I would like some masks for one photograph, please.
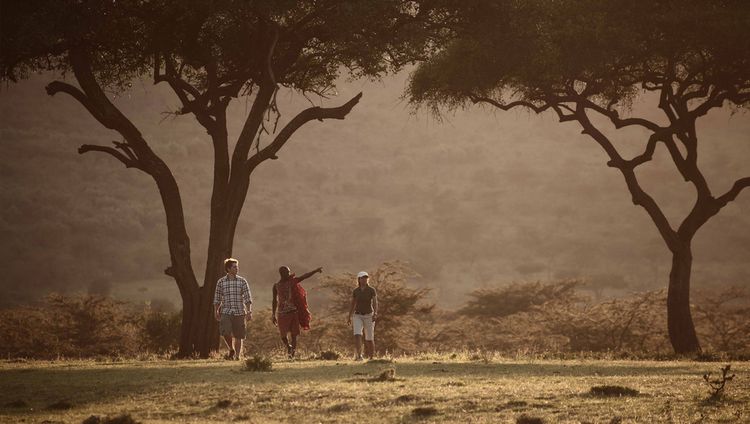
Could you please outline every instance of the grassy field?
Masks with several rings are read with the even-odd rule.
[[[750,422],[750,362],[734,363],[732,369],[736,376],[728,385],[723,400],[712,401],[702,375],[707,372],[717,374],[724,363],[510,359],[485,355],[474,360],[468,355],[425,355],[420,357],[365,362],[305,360],[274,362],[272,372],[252,372],[244,370],[244,363],[219,360],[169,361],[56,361],[50,362],[0,361],[0,421],[33,423],[48,422],[80,423],[92,415],[111,418],[127,414],[138,422],[296,422],[307,423],[440,422],[639,423]],[[638,390],[636,396],[597,396],[590,393],[591,386],[618,385]]]

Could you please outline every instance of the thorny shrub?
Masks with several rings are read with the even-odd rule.
[[[496,352],[513,355],[608,355],[618,358],[672,358],[666,327],[666,293],[662,290],[637,293],[615,299],[595,301],[585,295],[578,281],[572,280],[545,283],[535,282],[490,287],[471,292],[465,305],[457,311],[438,310],[429,300],[429,289],[416,285],[419,276],[405,263],[396,261],[383,264],[371,274],[371,284],[377,289],[380,306],[376,330],[376,348],[379,353],[406,354],[459,351]],[[0,358],[37,358],[117,356],[140,357],[144,352],[165,353],[176,349],[180,330],[180,313],[119,302],[109,298],[91,295],[74,297],[50,295],[41,304],[0,310]],[[750,357],[750,293],[746,290],[730,287],[706,293],[696,292],[693,317],[703,350],[703,357],[725,359]],[[351,273],[325,278],[315,293],[318,297],[310,306],[313,316],[311,327],[300,339],[299,350],[317,353],[326,351],[352,352],[352,334],[346,320],[356,279]],[[257,310],[248,326],[247,351],[264,355],[285,353],[269,310]]]
[[[165,320],[160,317],[155,322],[150,310],[145,310],[134,305],[97,295],[67,296],[53,294],[46,297],[40,305],[19,307],[0,311],[0,356],[7,358],[31,358],[44,359],[90,357],[133,357],[153,347],[164,350],[173,348],[179,329],[179,317]],[[158,343],[152,339],[157,336],[163,337]]]

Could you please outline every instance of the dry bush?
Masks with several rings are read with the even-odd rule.
[[[437,408],[430,406],[426,406],[424,407],[417,407],[412,410],[412,416],[420,418],[436,416],[439,412]]]
[[[631,388],[617,385],[601,385],[591,387],[589,393],[594,396],[609,397],[637,396],[639,395],[639,391]]]
[[[56,352],[60,351],[59,342],[56,335],[49,329],[52,318],[49,313],[44,313],[44,306],[36,307],[21,306],[13,309],[0,310],[0,355],[4,358],[50,358],[56,356]]]
[[[129,356],[135,354],[139,349],[138,337],[139,327],[139,318],[128,309],[126,303],[106,297],[95,295],[89,295],[77,297],[69,297],[58,295],[52,295],[47,298],[48,310],[54,318],[51,324],[51,330],[60,337],[61,347],[70,347],[73,351],[60,353],[64,356]]]
[[[325,350],[327,351],[321,351],[317,357],[318,358],[316,359],[329,361],[329,360],[333,361],[338,360],[341,358],[341,354],[335,351],[329,350]]]
[[[255,355],[245,360],[244,369],[245,371],[258,372],[269,372],[273,370],[273,365],[272,360],[268,357],[259,355]]]
[[[721,368],[721,375],[712,379],[710,372],[703,375],[703,379],[710,389],[710,400],[720,400],[724,396],[726,385],[735,378],[735,374],[728,375],[731,368],[731,364],[727,364],[726,366]]]
[[[111,417],[107,416],[103,417],[92,415],[83,421],[82,420],[82,424],[140,424],[140,422],[135,420],[128,414],[122,414],[117,416]]]
[[[478,318],[499,318],[529,311],[533,308],[553,302],[558,303],[570,303],[580,299],[576,289],[583,284],[577,280],[565,280],[556,282],[546,283],[537,282],[515,283],[500,288],[485,288],[472,291],[469,295],[471,299],[465,306],[458,311],[461,315]]]
[[[516,283],[506,287],[477,290],[471,294],[472,298],[456,315],[445,314],[444,325],[438,325],[433,342],[426,344],[433,349],[445,348],[492,349],[507,352],[537,353],[542,352],[617,352],[636,357],[669,355],[671,351],[666,328],[666,294],[664,290],[634,293],[626,297],[597,302],[578,294],[576,290],[580,286],[574,281],[563,281],[555,283]],[[744,289],[731,287],[697,296],[697,303],[693,306],[695,324],[705,351],[719,352],[724,356],[747,357],[750,344],[750,293]],[[442,312],[438,311],[432,315],[440,316]]]
[[[626,298],[593,303],[575,290],[580,287],[579,282],[570,280],[550,283],[516,283],[506,287],[477,290],[471,294],[473,298],[459,312],[459,317],[448,322],[441,330],[442,344],[455,347],[458,340],[463,347],[474,349],[490,349],[508,352],[535,353],[546,352],[567,352],[644,351],[653,352],[668,351],[669,347],[665,331],[665,297],[662,291],[639,293]]]
[[[750,289],[730,286],[715,290],[699,292],[696,296],[697,300],[694,306],[694,316],[697,332],[703,348],[709,351],[731,353],[737,355],[750,356]]]
[[[550,334],[561,336],[567,339],[564,350],[575,352],[588,351],[666,352],[670,350],[666,332],[666,296],[663,290],[632,294],[626,298],[610,300],[598,303],[579,302],[566,305],[558,304],[550,308],[539,308],[538,315]]]
[[[0,355],[7,357],[22,357],[46,359],[60,357],[134,356],[139,350],[140,317],[128,308],[126,304],[106,297],[96,295],[74,296],[52,295],[47,297],[39,308],[22,307],[3,311],[0,317]]]
[[[577,293],[578,283],[574,281],[547,283],[518,283],[505,287],[476,290],[463,308],[455,312],[439,310],[426,301],[428,289],[411,287],[410,279],[418,277],[405,263],[384,263],[372,274],[372,284],[378,291],[380,307],[376,331],[376,347],[380,353],[411,354],[422,352],[501,352],[513,355],[574,355],[582,352],[640,358],[669,356],[672,352],[666,331],[666,295],[663,290],[632,294],[621,298],[596,302]],[[50,359],[61,357],[141,357],[145,354],[167,352],[177,347],[181,313],[134,305],[95,295],[75,296],[50,295],[41,304],[0,310],[0,357]],[[731,287],[697,294],[693,307],[695,324],[706,357],[715,359],[746,358],[750,355],[750,292],[746,289]],[[325,279],[321,287],[330,297],[314,305],[312,326],[299,339],[298,350],[312,352],[352,352],[352,328],[345,323],[355,285],[354,275],[346,274]],[[270,321],[270,310],[257,311],[249,324],[248,351],[262,355],[285,353],[276,328]]]
[[[181,328],[181,312],[166,312],[151,310],[145,312],[141,334],[141,347],[150,352],[154,352],[160,354],[167,352],[176,350],[178,347]]]
[[[525,414],[522,414],[516,418],[516,424],[544,424],[545,422],[542,418],[529,416]]]

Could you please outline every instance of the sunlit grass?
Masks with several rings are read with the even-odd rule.
[[[725,398],[720,402],[711,402],[702,374],[720,369],[720,363],[586,360],[552,360],[502,357],[487,353],[461,352],[453,355],[429,354],[361,363],[348,360],[275,360],[272,372],[246,372],[242,361],[205,360],[185,361],[107,361],[0,362],[0,422],[41,422],[45,420],[79,423],[90,416],[130,414],[137,422],[413,422],[419,421],[458,422],[515,422],[522,416],[541,419],[548,423],[673,422],[747,422],[750,418],[750,363],[733,363],[732,370],[738,376],[728,386]],[[592,386],[620,386],[639,391],[635,396],[598,396],[590,394]],[[70,405],[70,409],[46,409],[56,403]],[[394,370],[390,378],[379,378],[388,368]]]

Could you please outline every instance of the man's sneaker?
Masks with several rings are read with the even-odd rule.
[[[361,356],[356,356],[354,360],[358,362],[363,361],[363,357]]]
[[[294,356],[294,350],[291,345],[287,345],[287,354],[289,359],[292,359]]]
[[[228,354],[224,356],[224,359],[229,360],[233,360],[235,356],[235,352],[234,350],[230,350]]]

